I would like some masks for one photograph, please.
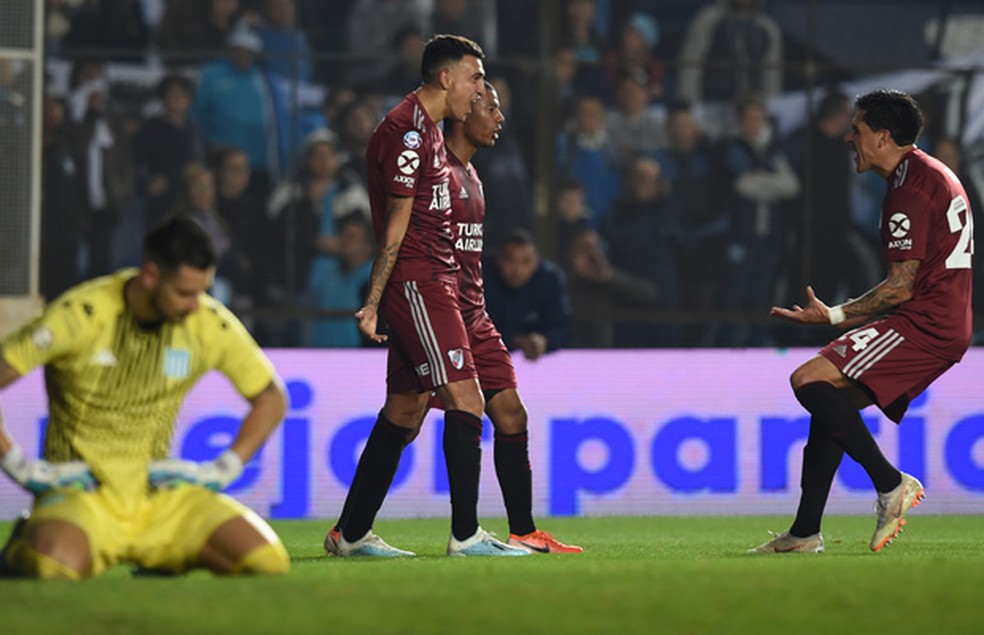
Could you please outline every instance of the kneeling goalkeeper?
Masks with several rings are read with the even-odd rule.
[[[49,304],[44,312],[0,342],[0,387],[4,387],[35,368],[44,366],[49,415],[42,460],[29,459],[0,423],[0,469],[35,496],[31,515],[19,521],[0,555],[0,575],[74,579],[97,575],[119,562],[131,563],[142,569],[173,575],[201,567],[220,574],[281,574],[290,569],[288,553],[270,526],[252,511],[220,492],[240,475],[244,464],[262,445],[284,416],[286,398],[273,366],[237,318],[208,294],[216,261],[215,250],[203,229],[191,219],[172,218],[146,235],[141,266],[77,285]],[[168,459],[176,415],[186,395],[200,376],[214,368],[225,374],[250,407],[231,446],[214,461],[201,463]]]

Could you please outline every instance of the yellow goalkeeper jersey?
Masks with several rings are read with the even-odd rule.
[[[0,342],[0,353],[9,365],[22,375],[43,364],[50,416],[45,439],[45,458],[51,461],[85,460],[103,486],[114,490],[124,498],[141,495],[146,489],[146,468],[148,461],[168,456],[176,417],[185,397],[200,376],[213,368],[223,373],[246,399],[258,395],[275,377],[274,367],[237,318],[222,303],[203,293],[199,308],[180,323],[165,323],[150,329],[140,326],[124,302],[124,284],[138,274],[133,268],[75,286],[50,304],[42,313]]]

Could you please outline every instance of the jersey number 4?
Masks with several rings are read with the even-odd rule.
[[[962,195],[959,195],[952,200],[947,212],[947,217],[950,233],[960,233],[959,237],[954,248],[945,260],[946,269],[968,269],[972,267],[972,256],[974,252],[973,233],[973,218],[966,201]]]

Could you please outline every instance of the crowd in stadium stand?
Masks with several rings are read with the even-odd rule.
[[[391,105],[419,84],[419,54],[431,33],[450,32],[472,37],[483,46],[507,121],[495,148],[479,154],[474,163],[484,182],[489,212],[484,238],[490,265],[498,248],[518,229],[533,234],[541,252],[563,270],[573,309],[568,345],[594,347],[811,345],[803,337],[825,341],[829,334],[782,331],[767,319],[769,305],[797,302],[807,281],[829,302],[839,302],[881,279],[877,221],[884,182],[853,174],[850,148],[841,140],[850,122],[853,97],[834,88],[853,76],[836,65],[812,85],[810,113],[801,104],[792,125],[779,126],[772,112],[777,97],[807,88],[803,74],[784,65],[804,56],[762,0],[560,0],[556,25],[543,25],[538,4],[513,0],[176,0],[47,0],[48,79],[44,104],[41,295],[50,300],[73,283],[135,261],[141,251],[133,238],[170,213],[192,215],[211,233],[221,255],[213,293],[240,311],[262,344],[274,346],[365,346],[347,315],[359,307],[372,253],[363,154],[374,126]],[[959,160],[967,145],[940,123],[935,94],[927,90],[922,103],[931,123],[921,142],[960,173],[979,214],[981,178]],[[17,89],[17,68],[0,66],[0,96]],[[0,98],[0,123],[10,120],[8,100]],[[544,102],[544,84],[554,93],[554,103]]]

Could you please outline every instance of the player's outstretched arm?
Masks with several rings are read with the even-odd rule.
[[[846,329],[856,326],[874,318],[881,316],[907,301],[912,297],[916,275],[921,261],[917,260],[890,261],[886,278],[881,282],[858,298],[850,300],[838,306],[830,307],[817,298],[812,288],[808,286],[806,290],[808,302],[805,308],[795,304],[791,309],[773,306],[769,314],[791,321],[808,324],[834,324]]]
[[[391,275],[396,263],[400,247],[406,234],[412,212],[413,199],[409,197],[401,197],[387,196],[386,223],[381,244],[371,271],[368,294],[364,306],[354,314],[358,321],[358,327],[365,336],[377,342],[385,341],[387,336],[376,333],[378,318],[378,307],[385,287]]]
[[[814,291],[810,285],[806,287],[807,302],[806,306],[794,305],[790,308],[786,308],[773,306],[770,311],[771,316],[779,317],[791,321],[806,324],[832,324],[830,313],[831,307],[829,307],[816,296]]]
[[[280,423],[286,411],[286,396],[280,381],[276,378],[261,393],[249,400],[251,406],[231,447],[213,461],[199,462],[180,459],[164,459],[151,462],[148,467],[148,481],[153,488],[167,488],[183,483],[191,483],[201,485],[215,491],[222,491],[242,473],[244,465],[263,444]]]

